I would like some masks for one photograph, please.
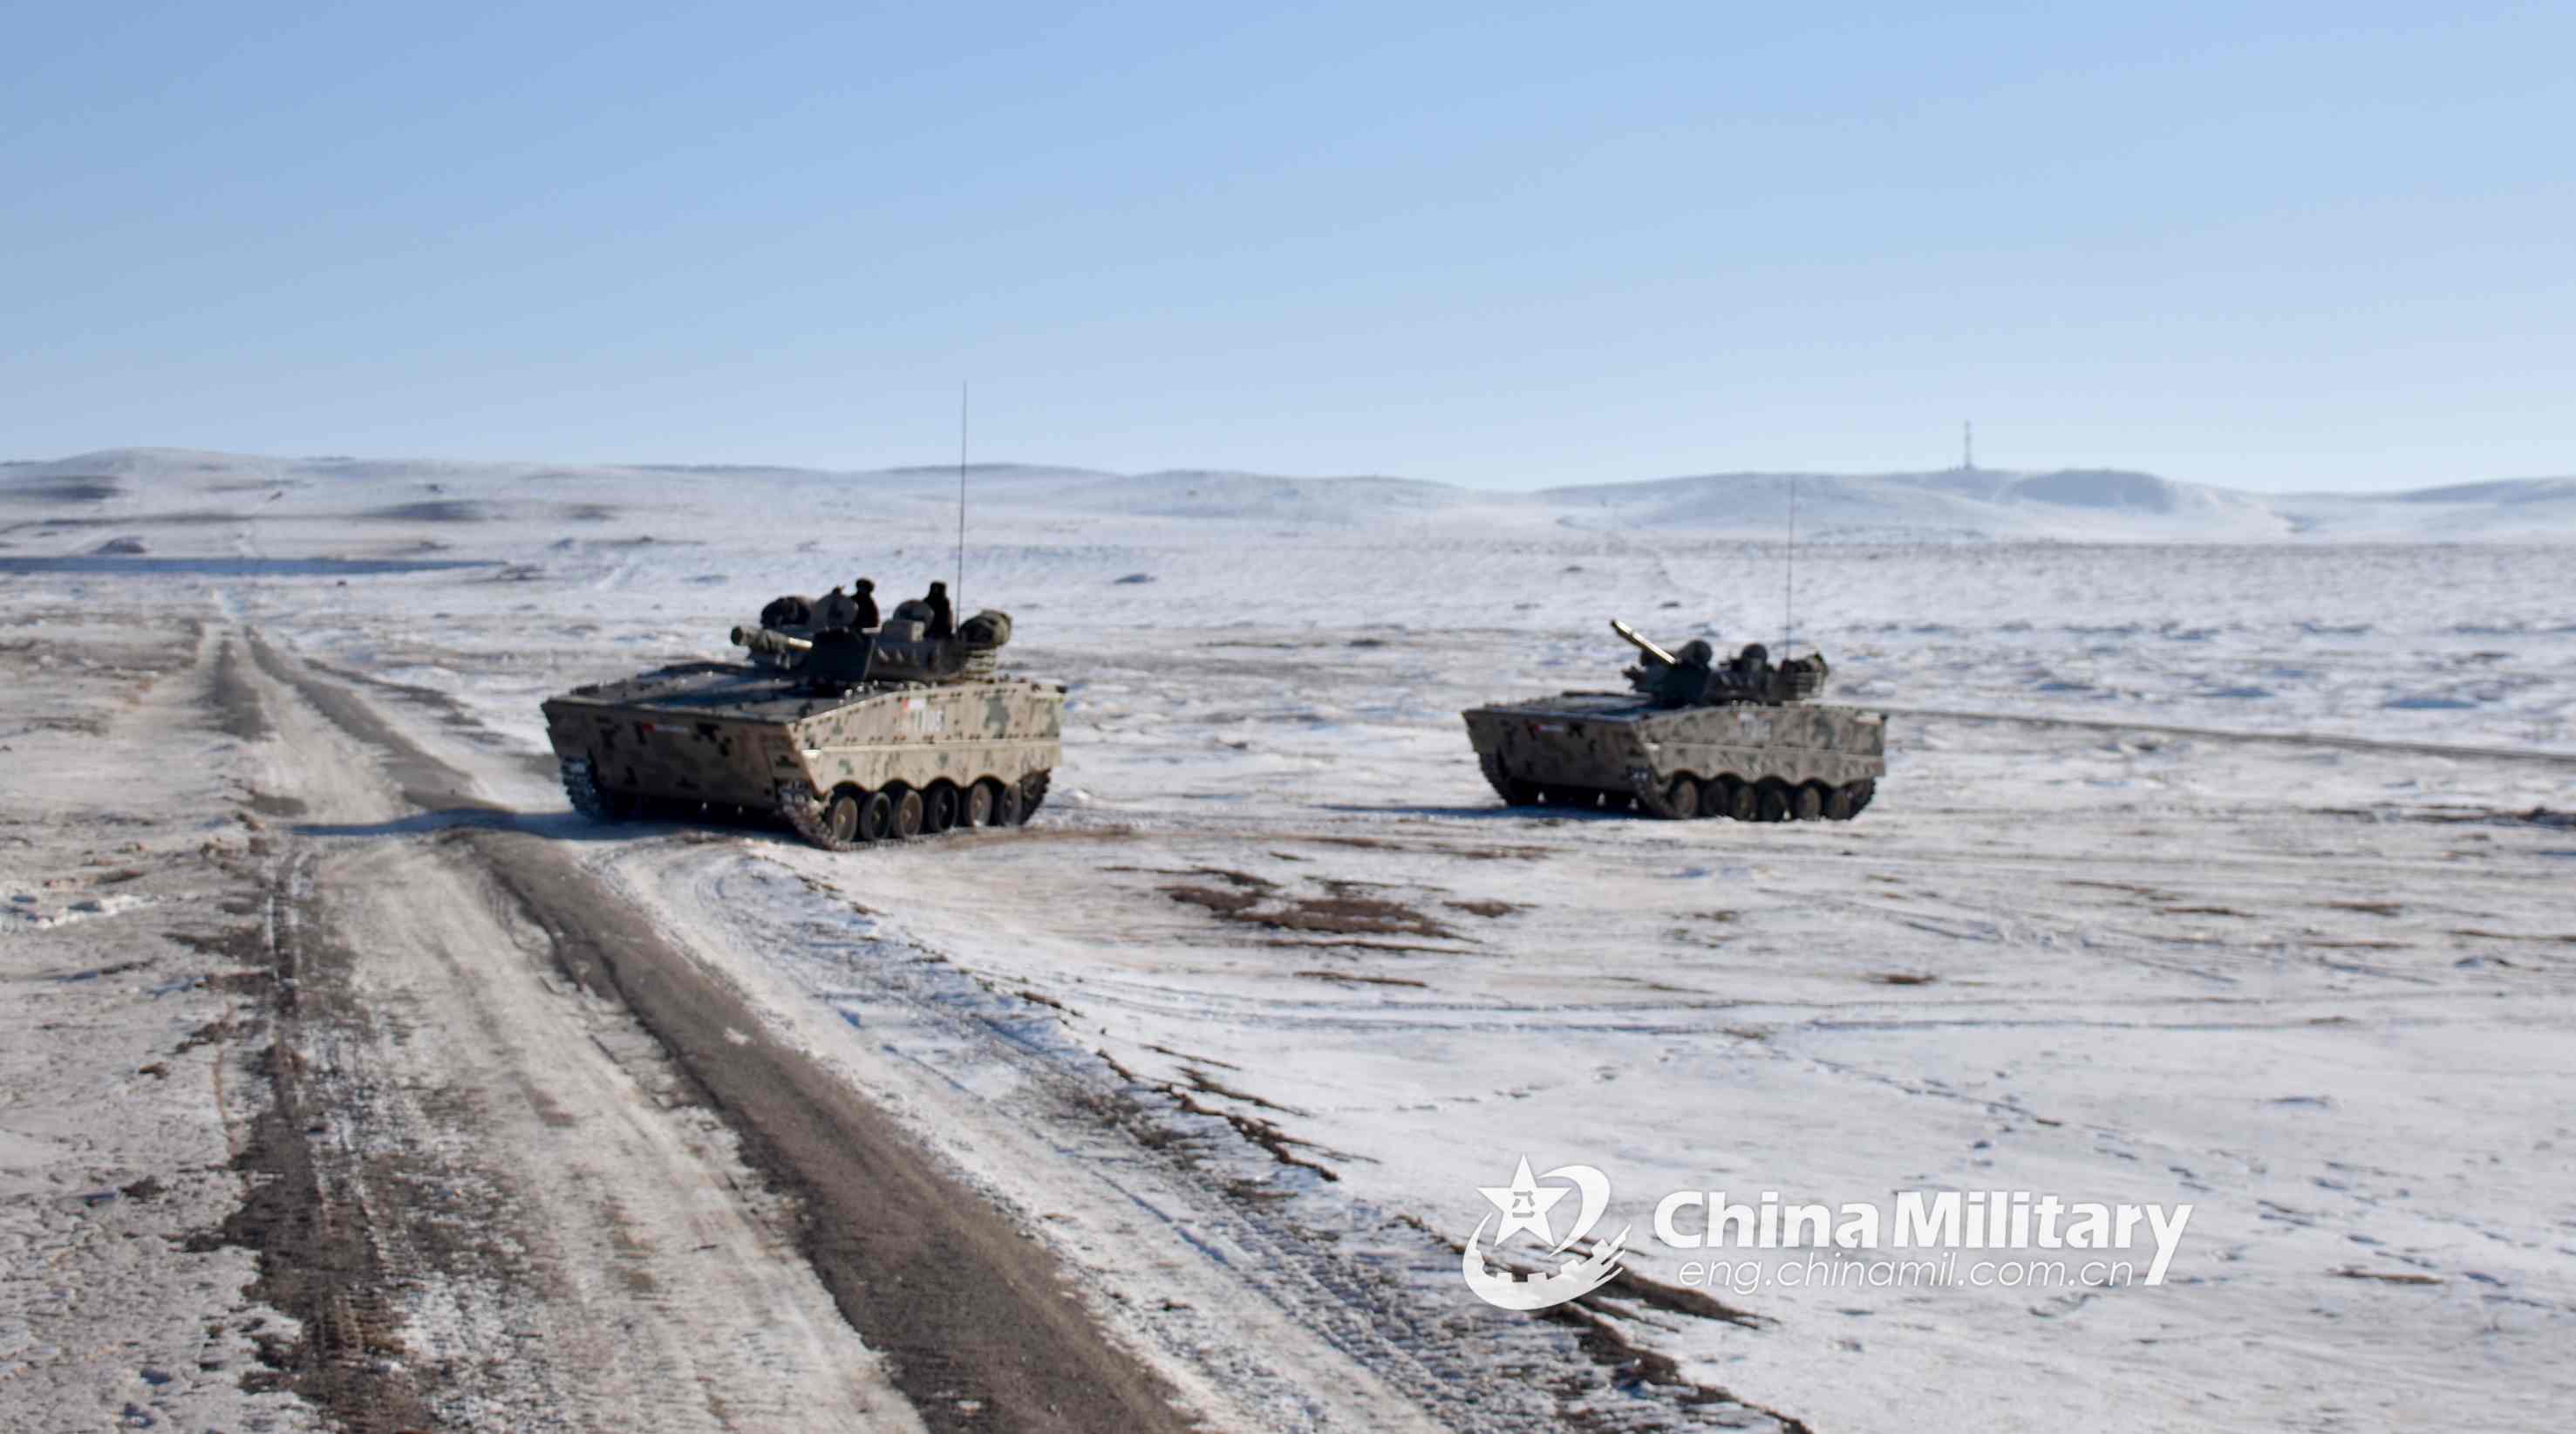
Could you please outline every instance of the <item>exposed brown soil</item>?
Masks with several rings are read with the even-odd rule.
[[[1105,872],[1128,874],[1146,874],[1181,877],[1208,877],[1242,890],[1267,891],[1276,889],[1277,883],[1251,874],[1231,869],[1203,866],[1180,868],[1149,867],[1129,865],[1108,865],[1098,868]]]
[[[243,741],[254,741],[267,736],[270,729],[263,708],[241,674],[239,649],[231,639],[225,639],[218,650],[212,677],[211,699],[216,711],[216,727],[222,732]]]
[[[1187,1082],[1150,1080],[1103,1051],[1095,1053],[1105,1065],[1131,1086],[1159,1091],[1184,1113],[1225,1121],[1243,1139],[1264,1149],[1280,1164],[1311,1170],[1328,1181],[1339,1182],[1339,1172],[1299,1153],[1308,1149],[1345,1161],[1363,1159],[1291,1137],[1270,1121],[1239,1112],[1215,1109],[1194,1098],[1203,1092],[1294,1114],[1299,1113],[1208,1083],[1202,1072],[1186,1070]],[[1194,1163],[1195,1157],[1186,1153],[1186,1139],[1154,1119],[1131,1095],[1123,1094],[1114,1101],[1100,1104],[1102,1122],[1122,1129],[1148,1149],[1171,1150]]]
[[[1190,1055],[1158,1044],[1148,1044],[1145,1049],[1196,1065],[1229,1070],[1241,1070],[1240,1066],[1210,1057]]]
[[[1310,1112],[1284,1106],[1221,1084],[1196,1067],[1184,1067],[1183,1075],[1193,1088],[1203,1093],[1211,1094],[1282,1114],[1304,1117],[1309,1116]]]
[[[1471,860],[1542,860],[1553,854],[1547,848],[1497,845],[1454,845],[1439,843],[1409,843],[1378,837],[1320,835],[1301,838],[1312,843],[1362,849],[1402,852],[1419,852]]]
[[[1291,973],[1296,977],[1314,979],[1337,983],[1427,989],[1427,982],[1404,978],[1308,969]]]
[[[1286,909],[1250,918],[1277,929],[1353,936],[1408,935],[1430,938],[1454,938],[1455,933],[1412,908],[1391,900],[1334,894],[1323,898],[1295,898]]]
[[[2177,894],[2147,886],[2123,882],[2077,878],[2063,879],[2061,884],[2072,887],[2106,890],[2130,894],[2151,901],[2174,901]]]
[[[2423,1273],[2370,1271],[2354,1267],[2345,1267],[2328,1272],[2338,1277],[2366,1280],[2389,1284],[2419,1286],[2437,1286],[2444,1282],[2439,1277]]]
[[[312,944],[313,922],[290,919],[284,878],[269,889],[270,920],[240,930],[227,944],[234,959],[268,970],[270,998],[258,1019],[268,1039],[251,1066],[267,1087],[267,1104],[253,1119],[232,1166],[246,1176],[244,1201],[216,1228],[190,1242],[194,1250],[238,1245],[257,1253],[259,1274],[245,1294],[296,1319],[296,1337],[266,1336],[257,1341],[266,1369],[244,1376],[245,1388],[289,1388],[355,1434],[389,1434],[435,1427],[435,1420],[398,1334],[400,1316],[389,1304],[396,1276],[386,1265],[381,1223],[391,1212],[380,1201],[358,1198],[350,1153],[321,1139],[334,1098],[307,1058],[313,1028],[365,1020],[346,990],[346,952]]]
[[[1294,938],[1282,936],[1265,939],[1257,943],[1265,946],[1330,955],[1343,955],[1353,952],[1455,956],[1477,954],[1456,948],[1423,944],[1347,937]]]
[[[1436,939],[1456,939],[1456,933],[1414,908],[1386,898],[1350,894],[1351,883],[1331,883],[1339,888],[1324,896],[1280,896],[1274,884],[1237,874],[1244,882],[1259,882],[1257,887],[1223,890],[1201,885],[1171,885],[1161,889],[1173,901],[1203,907],[1223,920],[1290,932],[1363,937],[1403,935]]]
[[[2558,811],[2543,807],[2535,807],[2520,811],[2481,808],[2450,811],[2416,811],[2405,814],[2412,820],[2440,823],[2464,823],[2525,824],[2562,829],[2576,829],[2576,812]]]
[[[1262,898],[1259,894],[1240,891],[1223,891],[1201,886],[1172,886],[1163,888],[1165,894],[1175,901],[1204,907],[1222,917],[1236,917],[1260,903]]]

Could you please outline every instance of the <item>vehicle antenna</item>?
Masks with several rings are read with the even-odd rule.
[[[1784,578],[1784,637],[1781,657],[1784,662],[1794,653],[1794,567],[1798,488],[1799,478],[1792,474],[1789,489],[1787,544]]]
[[[952,611],[963,611],[963,562],[966,526],[966,493],[970,381],[961,380],[959,457],[958,464],[958,526],[955,593],[951,606]]]

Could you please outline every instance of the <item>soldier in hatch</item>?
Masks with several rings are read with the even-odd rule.
[[[1693,639],[1676,654],[1678,662],[1661,668],[1655,675],[1657,700],[1667,705],[1688,705],[1704,699],[1712,677],[1713,648],[1706,640]]]
[[[787,595],[774,599],[762,608],[759,624],[764,628],[781,629],[791,627],[809,627],[812,616],[812,604],[801,596]]]
[[[933,580],[924,600],[931,612],[925,636],[935,640],[949,639],[955,635],[954,616],[944,581]]]
[[[815,627],[821,630],[851,628],[861,612],[857,604],[837,586],[815,603],[813,618]]]
[[[1771,670],[1766,647],[1758,643],[1746,645],[1729,664],[1726,679],[1729,685],[1751,694],[1767,694],[1771,685]]]
[[[1659,706],[1683,706],[1704,700],[1715,674],[1712,669],[1714,650],[1708,642],[1696,639],[1685,645],[1668,664],[1655,652],[1649,652],[1642,666],[1627,668],[1627,674],[1635,687]]]
[[[855,630],[865,631],[877,629],[881,623],[880,613],[873,597],[873,580],[860,576],[853,583],[853,599],[856,609],[855,617],[850,626]]]

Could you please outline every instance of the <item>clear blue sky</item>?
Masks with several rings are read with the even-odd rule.
[[[2373,487],[2576,470],[2576,8],[2344,4],[1904,7],[1426,4],[1223,5],[42,5],[9,0],[0,43],[0,457],[146,443],[277,453],[874,465],[953,458],[957,380],[975,380],[978,458],[1412,476],[1507,487],[1745,469],[1873,470],[1944,465],[1972,416],[1989,466],[2114,464],[2247,487]]]

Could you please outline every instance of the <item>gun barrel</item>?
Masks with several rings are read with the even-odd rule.
[[[810,651],[813,645],[811,641],[769,629],[738,626],[731,630],[731,640],[735,644],[756,652],[765,652],[780,655]]]
[[[1638,633],[1622,620],[1613,618],[1609,624],[1617,634],[1647,655],[1667,665],[1678,665],[1678,659],[1672,654]]]

